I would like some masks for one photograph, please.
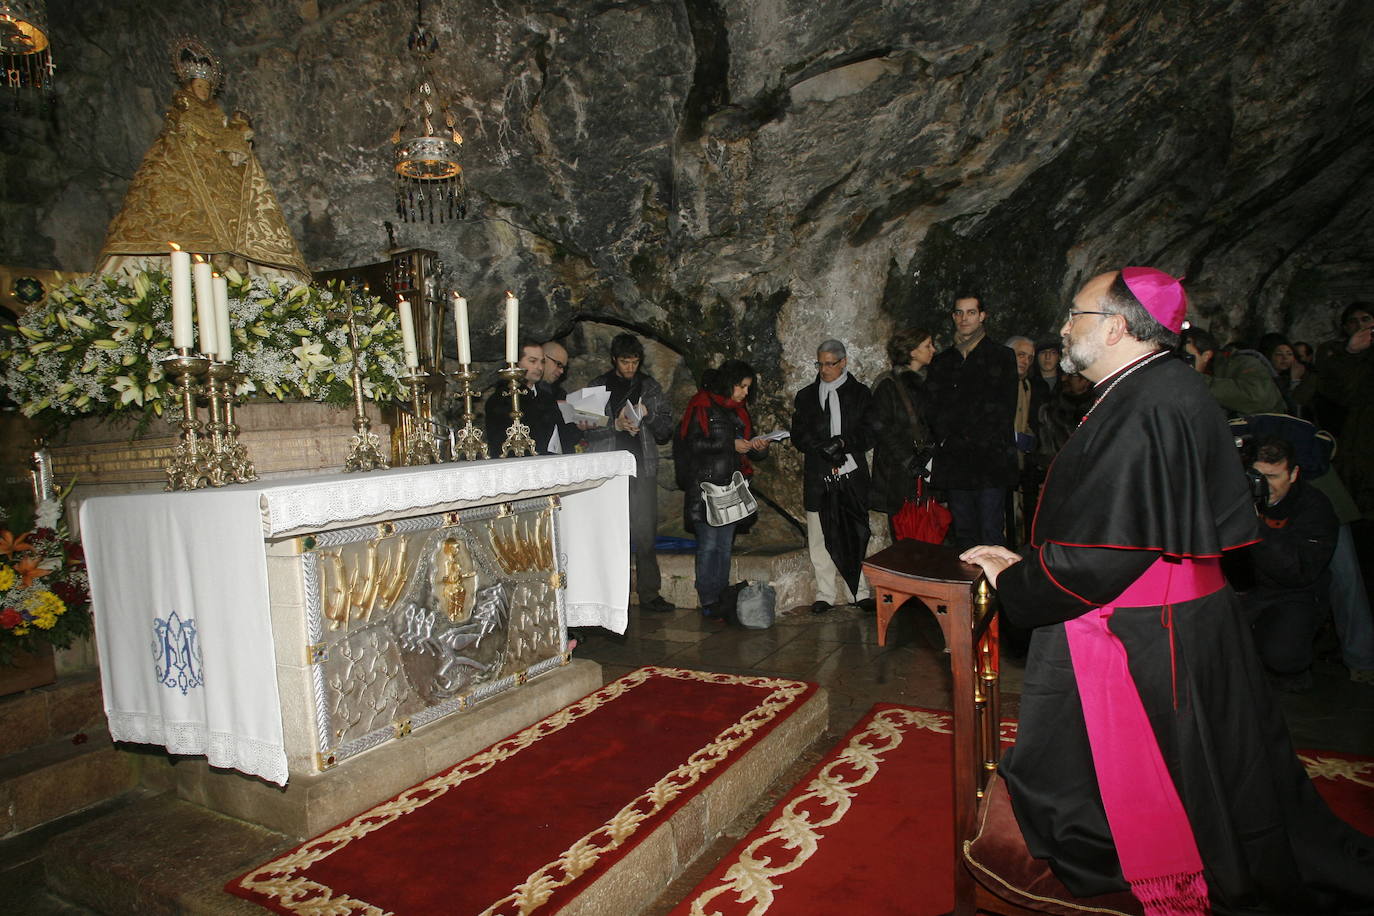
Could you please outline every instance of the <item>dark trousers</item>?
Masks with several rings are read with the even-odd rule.
[[[1242,596],[1243,607],[1252,626],[1256,648],[1265,667],[1275,674],[1288,675],[1301,673],[1310,667],[1314,658],[1314,640],[1325,615],[1325,607],[1313,593],[1304,591],[1276,592],[1261,588],[1256,588]]]
[[[737,522],[715,528],[704,521],[698,521],[695,526],[697,546],[695,561],[696,589],[701,607],[715,603],[724,589],[728,585],[733,537]]]
[[[661,578],[655,547],[657,532],[657,485],[655,477],[644,475],[629,478],[629,512],[631,547],[635,559],[636,587],[640,605],[645,604],[660,596]]]
[[[952,522],[955,546],[962,550],[975,545],[1005,545],[1004,516],[1007,488],[985,488],[973,490],[949,490],[949,508],[953,517]]]

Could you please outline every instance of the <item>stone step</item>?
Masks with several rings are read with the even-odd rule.
[[[134,757],[115,749],[107,730],[102,728],[28,748],[0,759],[0,838],[7,838],[30,831],[57,819],[101,803],[132,790],[138,781]]]
[[[729,581],[733,583],[745,580],[769,582],[777,592],[776,607],[778,611],[809,604],[814,600],[815,582],[807,552],[804,548],[773,552],[762,550],[732,553]],[[662,595],[678,607],[698,607],[698,599],[695,589],[695,553],[660,553],[658,557],[662,581]]]
[[[168,793],[130,804],[52,839],[45,854],[47,888],[68,904],[106,914],[190,914],[194,916],[247,916],[264,912],[258,906],[223,892],[224,883],[297,844],[293,837],[214,812]],[[690,864],[827,729],[828,697],[822,689],[705,789],[560,911],[571,916],[633,916],[652,904],[657,894]]]
[[[98,672],[91,671],[73,675],[65,675],[55,684],[0,698],[0,760],[33,747],[71,738],[81,733],[105,728],[105,719]]]

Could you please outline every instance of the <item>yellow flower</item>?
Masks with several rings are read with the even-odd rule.
[[[21,604],[21,608],[29,613],[34,619],[33,624],[42,629],[50,629],[55,625],[57,617],[66,612],[66,605],[51,591],[43,590],[29,597]]]
[[[6,591],[14,586],[17,577],[14,571],[7,565],[0,564],[0,591]]]

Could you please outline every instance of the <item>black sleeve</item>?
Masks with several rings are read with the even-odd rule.
[[[1156,551],[1093,547],[1068,547],[1051,543],[1029,553],[1024,559],[1005,570],[998,578],[998,593],[1004,612],[1013,624],[1027,628],[1057,623],[1078,617],[1091,608],[1102,606],[1117,597],[1160,556]]]
[[[818,424],[813,419],[819,412],[819,406],[816,400],[816,389],[809,386],[798,393],[794,401],[794,410],[791,421],[791,439],[793,446],[804,454],[815,451],[822,440],[816,434]],[[802,404],[804,395],[811,403],[810,409]],[[828,433],[825,438],[829,438]]]
[[[854,400],[857,410],[857,421],[852,426],[846,438],[847,450],[857,456],[872,449],[876,442],[873,412],[873,397],[871,391],[865,386],[859,386],[858,395]]]

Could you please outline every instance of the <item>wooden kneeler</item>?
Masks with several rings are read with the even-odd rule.
[[[1031,857],[1017,825],[1006,787],[996,770],[1001,755],[998,627],[996,605],[991,588],[979,568],[959,561],[957,549],[904,539],[865,560],[864,571],[876,596],[879,645],[884,645],[887,628],[893,616],[909,598],[919,598],[934,615],[941,628],[949,651],[953,683],[954,756],[953,777],[955,852],[955,916],[973,916],[977,911],[1013,916],[1042,913],[1138,916],[1144,911],[1129,892],[1086,898],[1074,897],[1053,874],[1047,862]]]

